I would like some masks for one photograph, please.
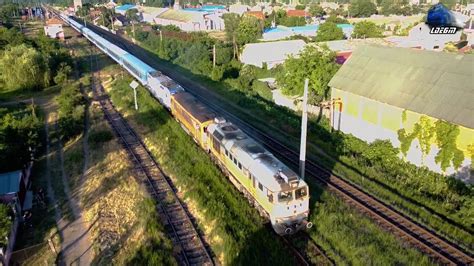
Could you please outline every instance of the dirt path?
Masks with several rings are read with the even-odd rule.
[[[58,144],[61,172],[64,190],[64,192],[67,196],[69,205],[72,211],[73,216],[70,221],[64,215],[60,222],[59,228],[63,236],[62,248],[61,249],[62,259],[59,265],[90,265],[93,259],[92,239],[89,232],[95,221],[86,221],[82,214],[82,209],[77,198],[77,193],[72,194],[70,190],[66,174],[64,169],[64,165],[62,145]],[[84,165],[83,169],[86,170],[88,166]],[[83,180],[84,173],[81,178]],[[76,189],[80,190],[80,186]]]
[[[59,140],[53,143],[49,136],[50,131],[53,127],[57,129],[57,119],[55,111],[57,108],[51,100],[45,101],[40,104],[45,112],[45,130],[47,137],[46,153],[48,154],[46,163],[47,165],[47,189],[49,201],[53,203],[55,210],[55,218],[58,229],[58,233],[61,239],[61,247],[57,249],[60,253],[58,260],[58,265],[90,265],[93,259],[93,253],[91,237],[89,231],[93,225],[94,221],[85,221],[82,212],[77,193],[72,193],[70,189],[67,174],[64,168],[64,157],[62,144]],[[67,202],[72,212],[72,217],[69,217],[61,211],[60,201],[56,198],[52,183],[51,171],[53,166],[51,158],[56,151],[59,161],[59,169],[64,193],[67,197]],[[80,184],[76,190],[79,191],[83,182],[87,175],[89,160],[88,156],[89,152],[87,142],[88,133],[87,129],[89,124],[87,115],[85,123],[86,127],[83,139],[84,164]]]

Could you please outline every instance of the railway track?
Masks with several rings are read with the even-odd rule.
[[[99,102],[105,117],[122,145],[126,150],[134,167],[135,177],[145,188],[156,204],[156,209],[175,248],[177,261],[182,265],[216,265],[202,237],[199,233],[186,207],[176,195],[176,190],[169,178],[162,171],[140,138],[115,108],[100,84],[100,75],[98,71],[93,71],[93,80],[94,96]],[[91,61],[95,69],[98,69],[97,56],[91,55]]]
[[[288,236],[279,236],[282,240],[289,248],[295,255],[295,257],[300,265],[304,265],[307,266],[312,264],[321,266],[322,265],[335,265],[334,261],[329,258],[309,236],[306,232],[299,232],[294,235]]]
[[[451,265],[474,265],[474,256],[463,248],[441,236],[391,207],[387,204],[367,193],[357,186],[335,175],[312,161],[307,161],[306,170],[309,178],[313,178],[340,196],[348,203],[375,220],[380,226],[393,233],[405,242],[409,243],[439,262]],[[195,84],[188,79],[177,74],[168,69],[164,70],[162,66],[153,61],[147,51],[115,35],[96,27],[89,27],[94,31],[133,54],[148,64],[174,79],[200,100],[216,111],[224,115],[248,134],[265,145],[272,152],[298,168],[299,154],[295,151],[240,119],[212,101],[216,98],[201,85]]]

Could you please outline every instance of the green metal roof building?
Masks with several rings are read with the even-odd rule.
[[[457,141],[457,147],[464,152],[465,158],[462,169],[447,169],[444,173],[452,173],[458,171],[469,173],[470,162],[469,145],[474,145],[474,55],[468,55],[421,50],[375,46],[360,46],[355,50],[350,58],[340,69],[329,83],[332,99],[341,99],[342,109],[340,115],[337,106],[332,118],[333,127],[370,142],[376,139],[390,139],[395,146],[400,146],[397,131],[403,127],[410,133],[421,116],[428,116],[433,123],[440,119],[459,126],[460,132]],[[434,157],[438,151],[437,147],[433,147],[430,154],[422,155],[415,140],[407,155],[407,159],[418,165],[424,164],[433,170],[441,172],[440,166],[434,162]]]

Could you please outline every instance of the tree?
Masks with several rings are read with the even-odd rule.
[[[338,28],[336,24],[331,22],[325,22],[319,26],[319,29],[317,30],[316,41],[320,42],[321,41],[326,41],[339,40],[344,39],[344,34],[342,30],[343,29]]]
[[[329,97],[329,90],[328,83],[340,67],[335,62],[335,53],[326,48],[321,48],[313,46],[307,46],[300,54],[298,58],[294,57],[288,58],[283,65],[282,71],[279,71],[276,77],[277,82],[282,89],[283,93],[287,95],[303,95],[304,78],[309,78],[309,88],[310,92],[309,97],[310,103],[316,104]]]
[[[305,5],[296,5],[295,8],[297,10],[305,10],[306,6],[305,8]]]
[[[43,55],[35,49],[22,44],[18,46],[10,47],[6,50],[0,58],[0,77],[3,82],[6,89],[41,89],[49,85],[50,75],[50,70],[47,61]]]
[[[78,5],[76,14],[80,17],[84,18],[88,16],[89,16],[90,12],[90,8],[93,6],[89,3],[86,3],[81,6],[79,6]]]
[[[69,65],[64,62],[63,61],[60,65],[56,75],[54,78],[54,82],[57,84],[62,84],[67,81],[69,76],[72,71],[72,69]]]
[[[382,29],[379,27],[374,23],[370,21],[362,21],[360,22],[355,24],[354,29],[352,35],[353,38],[375,38],[382,37]]]
[[[372,14],[376,14],[377,10],[376,5],[370,0],[353,0],[349,8],[349,12],[351,16],[356,17],[368,17],[372,15]]]
[[[454,169],[458,169],[461,165],[464,159],[464,155],[462,151],[457,148],[456,141],[460,131],[459,127],[442,120],[435,121],[436,143],[439,149],[438,153],[435,157],[435,162],[440,164],[442,170],[444,171],[452,165]]]
[[[446,6],[448,9],[452,9],[455,5],[456,4],[456,0],[440,0],[439,2]]]
[[[349,24],[349,21],[346,19],[342,17],[334,16],[336,15],[333,15],[329,16],[326,20],[326,22],[331,22],[337,24]]]
[[[199,74],[206,74],[211,73],[212,65],[210,58],[210,52],[207,46],[201,43],[195,43],[190,46],[189,49],[186,49],[183,54],[179,55],[175,62],[185,66],[193,71]]]
[[[237,41],[237,34],[241,18],[238,14],[232,13],[228,13],[223,15],[223,17],[225,25],[225,29],[227,40],[232,42],[233,46],[234,54],[234,58],[237,58],[237,52],[238,48]]]
[[[280,19],[279,23],[277,24],[289,27],[300,26],[302,26],[306,25],[306,19],[303,17],[289,17],[285,16],[284,18]]]
[[[30,161],[31,157],[31,152],[36,150],[40,145],[40,133],[43,125],[32,110],[25,109],[15,112],[8,112],[7,114],[5,109],[0,109],[0,161],[2,162],[0,165],[0,172],[12,171],[15,170],[22,169],[26,163]]]
[[[324,15],[325,14],[324,10],[319,4],[313,3],[312,3],[309,8],[309,12],[311,16],[316,17],[320,17]]]
[[[0,28],[0,49],[3,49],[6,45],[16,46],[26,42],[26,40],[23,34],[16,28],[12,28],[8,29],[4,27]]]
[[[241,45],[254,42],[259,38],[260,38],[262,34],[262,29],[261,31],[262,26],[260,21],[257,18],[249,16],[245,16],[247,17],[242,18],[237,29],[237,42]]]
[[[132,25],[133,38],[134,37],[135,39],[135,23],[139,21],[140,17],[137,9],[134,8],[132,9],[127,10],[125,14],[126,18],[130,20]]]

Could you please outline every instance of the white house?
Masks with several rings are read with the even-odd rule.
[[[454,34],[430,34],[430,27],[424,23],[420,23],[411,29],[408,36],[394,36],[386,38],[387,41],[394,43],[397,47],[408,48],[417,48],[429,50],[440,50],[444,49],[445,45],[450,42],[456,42],[460,40],[461,35],[461,31],[458,31]]]
[[[251,8],[251,7],[247,5],[238,4],[234,4],[229,6],[229,13],[235,13],[239,15],[241,15],[250,10]]]
[[[224,22],[221,16],[221,13],[213,12],[194,11],[182,10],[168,9],[160,14],[154,18],[154,23],[161,25],[174,25],[178,27],[184,31],[201,31],[220,30],[224,30]]]
[[[288,56],[294,56],[298,54],[303,49],[306,44],[303,40],[290,40],[286,41],[269,42],[259,43],[253,43],[245,45],[244,49],[240,57],[240,61],[245,64],[252,65],[259,67],[263,67],[265,63],[269,69],[279,64],[283,63]]]
[[[59,19],[55,18],[51,18],[46,22],[46,26],[44,26],[44,29],[45,35],[51,38],[65,39],[64,38],[64,31],[62,27],[62,23]]]

